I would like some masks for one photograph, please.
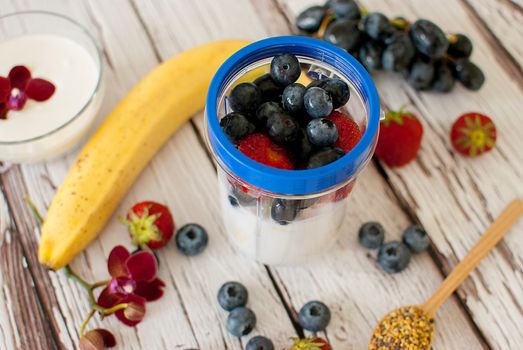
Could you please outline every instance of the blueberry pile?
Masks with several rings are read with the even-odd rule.
[[[391,19],[379,12],[363,13],[354,0],[328,0],[324,6],[313,6],[300,13],[296,19],[296,26],[300,34],[313,35],[344,49],[356,58],[371,72],[381,69],[388,71],[402,72],[410,85],[417,90],[431,90],[441,92],[452,91],[456,79],[468,89],[479,90],[485,81],[485,77],[481,69],[469,60],[473,47],[471,40],[465,34],[454,34],[446,35],[440,27],[427,19],[420,19],[412,23],[401,17]]]
[[[233,111],[223,117],[220,122],[221,127],[231,142],[240,146],[247,136],[260,133],[269,137],[271,141],[283,149],[290,160],[293,169],[308,169],[323,166],[338,159],[346,153],[335,145],[339,135],[336,125],[327,118],[334,110],[343,106],[350,100],[350,90],[348,84],[342,79],[325,77],[321,80],[314,80],[307,86],[297,82],[303,70],[296,56],[289,54],[282,54],[274,57],[270,65],[270,72],[251,82],[244,82],[235,86],[227,97],[227,105]],[[278,164],[265,164],[279,168]],[[286,216],[293,216],[289,212]]]
[[[256,325],[256,317],[253,311],[246,307],[248,299],[248,292],[245,286],[238,282],[230,281],[222,285],[219,290],[217,296],[218,303],[224,310],[229,312],[226,325],[227,329],[232,336],[240,337],[250,334]],[[325,331],[331,319],[331,313],[329,308],[321,301],[310,301],[301,308],[298,315],[298,319],[299,323],[303,329],[313,332]],[[273,342],[269,339],[263,336],[255,336],[249,340],[246,346],[246,350],[274,350]]]
[[[408,265],[410,261],[412,253],[419,253],[427,249],[429,245],[429,238],[425,230],[419,226],[413,225],[407,228],[403,233],[402,242],[396,241],[391,241],[384,244],[385,234],[384,229],[380,223],[376,222],[367,222],[361,226],[358,236],[359,241],[361,245],[369,249],[378,249],[378,253],[377,260],[380,267],[387,273],[397,273],[405,269]]]

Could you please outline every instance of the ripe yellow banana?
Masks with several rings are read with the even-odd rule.
[[[134,87],[109,115],[83,148],[53,200],[42,227],[42,234],[38,253],[40,262],[55,270],[64,267],[94,239],[110,217],[120,201],[143,168],[162,145],[175,131],[193,115],[204,107],[206,94],[212,78],[219,66],[232,54],[248,43],[242,41],[227,40],[210,43],[191,49],[173,57],[159,66]]]

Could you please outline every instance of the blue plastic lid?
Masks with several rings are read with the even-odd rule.
[[[206,110],[209,143],[219,163],[229,172],[251,185],[266,191],[286,195],[304,195],[320,192],[333,187],[343,182],[363,168],[373,152],[380,119],[380,105],[377,90],[370,76],[362,65],[345,51],[333,45],[317,39],[298,36],[285,36],[265,39],[246,46],[227,59],[217,72],[212,81],[207,95]],[[229,140],[220,127],[217,112],[221,98],[232,77],[242,69],[256,62],[283,53],[290,53],[326,63],[343,75],[353,84],[365,104],[369,114],[365,131],[359,143],[349,152],[337,161],[315,169],[299,170],[285,170],[269,167],[255,161],[242,154]]]

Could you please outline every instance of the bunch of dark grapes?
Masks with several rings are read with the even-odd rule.
[[[379,12],[363,13],[354,0],[328,0],[324,6],[313,6],[300,13],[295,21],[299,34],[318,37],[347,51],[361,62],[369,72],[380,70],[393,71],[402,73],[410,85],[417,90],[430,90],[442,92],[452,91],[456,80],[460,82],[469,90],[479,90],[485,81],[485,77],[481,69],[469,60],[473,47],[471,40],[465,34],[452,34],[446,35],[438,25],[426,19],[420,19],[412,23],[401,17],[391,19]]]

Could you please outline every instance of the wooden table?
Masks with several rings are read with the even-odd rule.
[[[220,220],[214,167],[202,143],[202,114],[196,116],[176,133],[145,170],[98,239],[74,261],[73,267],[89,281],[107,278],[105,259],[113,245],[130,242],[117,218],[138,200],[153,199],[170,204],[178,225],[197,221],[210,230],[210,245],[205,253],[192,259],[183,256],[172,246],[159,252],[161,263],[160,275],[167,283],[165,298],[148,305],[147,318],[136,328],[124,327],[113,318],[92,324],[112,329],[122,349],[243,349],[247,339],[230,337],[224,326],[226,315],[216,303],[217,288],[227,280],[241,280],[251,292],[249,304],[260,320],[253,334],[265,334],[274,340],[277,349],[283,349],[291,336],[303,334],[296,322],[296,312],[305,302],[316,298],[329,304],[334,316],[326,334],[336,350],[365,349],[371,330],[381,315],[396,306],[421,302],[431,294],[510,199],[523,196],[523,3],[515,0],[388,0],[363,0],[363,6],[392,15],[403,15],[409,19],[427,17],[451,32],[464,32],[474,40],[473,60],[485,70],[487,82],[480,92],[470,92],[458,87],[448,95],[415,92],[396,74],[379,73],[375,77],[385,108],[398,108],[403,104],[420,116],[426,132],[418,160],[404,168],[395,171],[375,162],[362,174],[353,194],[342,236],[336,250],[315,264],[293,267],[267,267],[241,257],[230,245]],[[86,25],[102,44],[106,67],[107,94],[101,115],[106,115],[136,82],[161,61],[185,49],[214,39],[240,37],[254,39],[290,33],[295,14],[318,1],[288,0],[112,0],[67,1],[63,0],[0,0],[0,14],[27,9],[42,9],[66,14]],[[75,156],[74,152],[59,159],[39,164],[14,166],[0,176],[0,349],[72,349],[77,344],[78,328],[89,308],[83,290],[61,272],[48,272],[37,262],[38,226],[22,201],[26,193],[44,213]],[[438,313],[435,349],[521,349],[523,342],[523,222],[519,223]],[[357,245],[356,233],[362,222],[379,219],[386,229],[388,239],[398,238],[407,224],[420,223],[429,233],[432,241],[430,252],[415,257],[407,270],[397,275],[387,275],[376,266],[373,255]],[[456,155],[447,138],[452,121],[461,113],[473,110],[493,116],[499,132],[498,146],[491,153],[473,160]]]

